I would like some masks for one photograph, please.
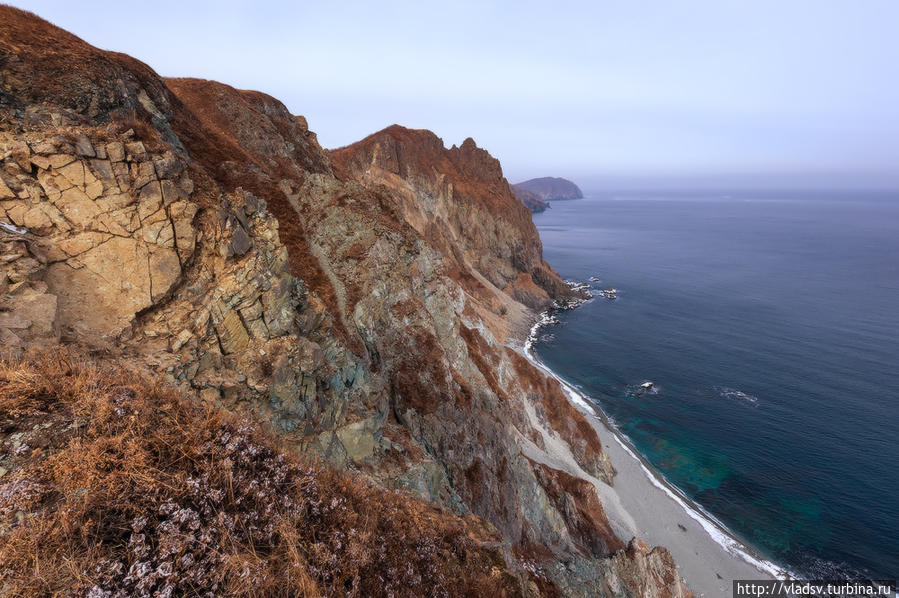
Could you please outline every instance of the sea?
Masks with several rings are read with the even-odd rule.
[[[537,358],[591,401],[661,476],[758,554],[797,577],[813,579],[899,578],[899,193],[849,192],[591,192],[585,199],[552,202],[549,211],[534,215],[546,258],[565,279],[590,285],[596,297],[574,309],[557,312],[554,321],[538,329],[533,349]],[[613,300],[599,295],[607,288],[615,289]]]

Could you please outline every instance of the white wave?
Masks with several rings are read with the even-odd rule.
[[[787,579],[795,577],[782,568],[769,561],[753,555],[726,530],[726,526],[702,507],[685,497],[668,483],[660,479],[658,474],[648,468],[642,459],[637,456],[633,448],[625,441],[621,432],[616,429],[612,434],[618,443],[629,455],[640,463],[641,468],[654,486],[660,489],[681,506],[688,515],[700,524],[713,540],[724,548],[729,553],[742,559],[760,570],[780,579]]]
[[[555,324],[559,323],[558,318],[554,315],[552,311],[545,311],[540,314],[530,330],[524,344],[524,350],[527,356],[533,361],[533,345],[538,339],[539,330],[543,327],[551,324]]]
[[[564,283],[570,288],[575,291],[581,291],[589,293],[590,287],[590,283],[571,280],[565,280]]]
[[[654,396],[660,394],[661,390],[660,386],[654,383],[649,387],[644,387],[643,384],[650,381],[646,380],[644,382],[627,386],[625,390],[625,396],[632,398],[637,398],[649,396]]]
[[[758,397],[733,388],[718,386],[714,387],[714,389],[723,398],[739,400],[754,406],[758,406]]]

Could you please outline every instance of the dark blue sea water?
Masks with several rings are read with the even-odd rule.
[[[899,194],[839,194],[790,193],[723,194],[596,194],[583,200],[553,202],[550,210],[534,216],[548,261],[566,278],[582,281],[597,275],[596,288],[614,287],[620,291],[615,302],[600,298],[559,315],[561,323],[544,328],[535,349],[543,362],[594,399],[652,464],[685,493],[771,560],[797,573],[819,578],[838,577],[852,570],[887,579],[899,577]],[[639,384],[649,379],[657,385],[657,394],[636,392]]]

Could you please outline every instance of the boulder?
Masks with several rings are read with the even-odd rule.
[[[338,428],[335,433],[341,443],[348,458],[354,460],[359,460],[373,455],[381,437],[382,419],[376,416]]]

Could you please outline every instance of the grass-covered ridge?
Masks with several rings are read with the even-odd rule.
[[[478,518],[453,516],[403,494],[377,489],[328,467],[289,455],[264,430],[220,411],[190,403],[172,390],[153,384],[121,368],[88,366],[82,358],[62,350],[30,356],[20,363],[0,362],[0,465],[9,471],[0,478],[0,595],[165,596],[389,596],[511,596],[520,594],[518,575],[510,573],[496,536]]]

